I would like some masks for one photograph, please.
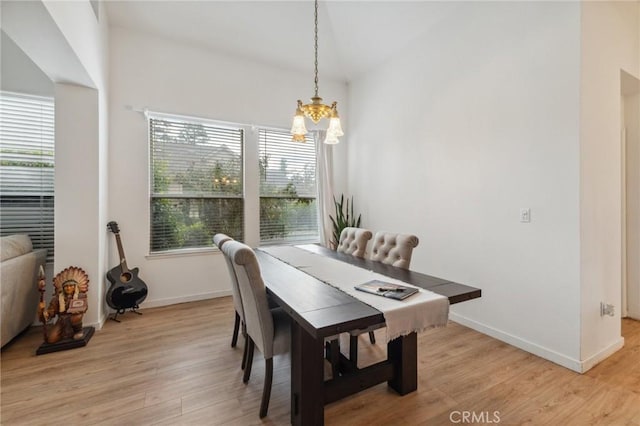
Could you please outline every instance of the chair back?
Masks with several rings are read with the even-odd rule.
[[[415,235],[405,234],[399,234],[383,232],[377,232],[374,238],[372,252],[370,259],[376,261],[405,269],[409,269],[413,249],[418,245],[419,241]]]
[[[340,253],[350,254],[355,257],[364,258],[366,253],[366,247],[368,242],[372,237],[372,232],[366,229],[350,227],[347,227],[342,230],[336,251]]]
[[[214,235],[213,240],[214,244],[221,250],[225,259],[231,280],[232,297],[235,310],[238,314],[244,323],[244,311],[241,297],[237,278],[235,270],[229,257],[222,249],[224,244],[230,241],[234,241],[230,236],[220,233]]]
[[[274,330],[273,317],[268,305],[266,289],[255,253],[248,245],[235,241],[228,241],[221,248],[231,260],[237,277],[244,310],[246,331],[266,359],[273,357],[273,350]]]

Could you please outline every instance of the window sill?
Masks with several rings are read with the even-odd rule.
[[[151,260],[189,256],[200,256],[221,253],[221,251],[216,247],[206,247],[204,248],[192,248],[150,253],[145,256],[146,259]],[[307,240],[283,241],[277,241],[261,242],[258,246],[283,245],[293,245],[316,244],[320,243],[318,239],[311,239]]]
[[[205,248],[191,248],[187,249],[171,250],[160,252],[149,253],[145,258],[151,260],[189,256],[196,256],[209,255],[213,253],[221,253],[219,249],[215,247],[207,247]]]

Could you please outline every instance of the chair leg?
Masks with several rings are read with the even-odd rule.
[[[248,335],[245,334],[247,333],[243,333],[243,336],[245,340],[244,348],[243,352],[243,356],[241,365],[241,369],[244,370],[246,366],[247,362],[248,348],[249,344],[249,340]]]
[[[260,410],[260,418],[266,417],[267,413],[269,404],[272,385],[273,367],[273,358],[265,359],[265,378],[262,398]]]
[[[236,347],[237,344],[238,334],[240,326],[240,319],[239,315],[236,310],[235,315],[235,320],[233,334],[231,344],[231,348]]]
[[[369,337],[371,344],[375,344],[376,343],[375,336],[374,332],[372,331],[369,332]]]
[[[358,350],[358,336],[356,336],[350,335],[349,357],[354,366],[357,366]]]
[[[251,372],[254,350],[254,344],[251,338],[247,335],[247,362],[245,366],[243,380],[244,383],[247,383],[249,380]]]

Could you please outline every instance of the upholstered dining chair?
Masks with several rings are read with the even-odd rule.
[[[290,345],[290,317],[281,309],[269,309],[265,285],[261,275],[260,267],[254,252],[248,245],[235,241],[227,241],[222,246],[222,250],[231,261],[236,274],[244,311],[248,346],[247,361],[244,371],[243,382],[247,383],[250,377],[252,367],[254,348],[257,347],[263,354],[265,361],[265,375],[262,399],[259,414],[261,419],[267,415],[273,376],[273,356],[279,354],[288,352]]]
[[[419,240],[417,236],[409,234],[399,234],[384,232],[377,232],[374,238],[370,259],[404,269],[409,269],[412,255],[413,249],[418,246]]]
[[[409,234],[401,234],[385,232],[376,232],[373,242],[370,259],[376,261],[386,264],[405,269],[409,269],[413,250],[418,245],[419,241],[417,236]],[[375,337],[374,330],[378,328],[383,328],[383,325],[370,327],[366,330],[356,330],[351,333],[350,346],[355,347],[357,352],[357,336],[367,331],[369,335],[370,341],[373,345],[375,342]],[[353,350],[350,355],[353,356]]]
[[[350,254],[355,257],[364,258],[366,254],[366,249],[368,241],[372,238],[372,232],[366,229],[350,227],[345,227],[340,234],[340,239],[337,246],[336,251],[340,253]]]
[[[234,304],[235,316],[234,327],[231,344],[231,347],[236,347],[240,328],[242,328],[242,334],[245,338],[245,342],[242,361],[241,368],[245,369],[247,354],[247,349],[246,334],[244,318],[244,312],[237,279],[235,271],[231,261],[222,249],[223,245],[227,242],[234,241],[230,236],[220,233],[214,235],[213,240],[214,243],[223,254],[225,259],[231,280],[232,299]]]

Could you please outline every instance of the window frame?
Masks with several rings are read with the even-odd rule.
[[[245,195],[246,184],[244,180],[244,171],[246,167],[245,153],[246,137],[246,126],[241,126],[226,122],[195,117],[145,111],[147,122],[149,165],[148,169],[149,175],[148,192],[148,228],[149,234],[148,257],[158,257],[191,254],[217,250],[211,240],[207,246],[195,246],[168,249],[164,250],[153,250],[153,201],[162,199],[173,200],[213,200],[217,199],[224,200],[243,200],[241,205],[242,211],[242,234],[245,235],[245,220],[246,216]],[[240,132],[240,173],[242,177],[242,187],[238,195],[221,195],[173,194],[169,193],[163,194],[154,192],[154,171],[152,129],[151,120],[161,120],[201,125]]]
[[[315,209],[316,231],[316,235],[299,238],[281,238],[263,239],[262,235],[258,236],[260,245],[273,245],[287,243],[297,243],[299,244],[320,242],[319,208],[319,195],[317,177],[317,151],[315,145],[317,143],[312,134],[307,134],[305,143],[311,144],[311,152],[314,164],[313,163],[314,183],[313,196],[300,195],[295,197],[283,195],[262,195],[262,179],[260,177],[258,194],[260,209],[259,215],[262,213],[262,200],[265,199],[275,200],[279,199],[284,200],[313,200]],[[262,159],[261,153],[264,140],[261,134],[263,132],[285,135],[289,138],[289,130],[276,128],[259,127],[257,133],[259,158]],[[276,143],[278,138],[274,137]],[[262,233],[262,228],[260,228],[260,234]],[[281,150],[279,153],[285,152]]]
[[[147,151],[149,155],[148,180],[148,205],[149,210],[147,215],[149,238],[147,259],[204,254],[219,251],[215,246],[185,248],[161,251],[151,251],[151,207],[153,176],[150,126],[149,118],[170,119],[227,128],[242,129],[244,138],[242,143],[243,199],[243,231],[244,243],[252,247],[257,247],[261,245],[281,244],[289,241],[285,240],[262,242],[260,238],[260,187],[259,164],[259,129],[286,132],[290,130],[276,127],[246,124],[200,117],[156,112],[145,110],[148,141]],[[315,238],[295,240],[296,244],[318,243],[320,239],[320,223],[319,219],[317,224],[318,232]],[[318,185],[316,181],[316,200],[319,196]],[[316,201],[316,205],[320,204]]]

